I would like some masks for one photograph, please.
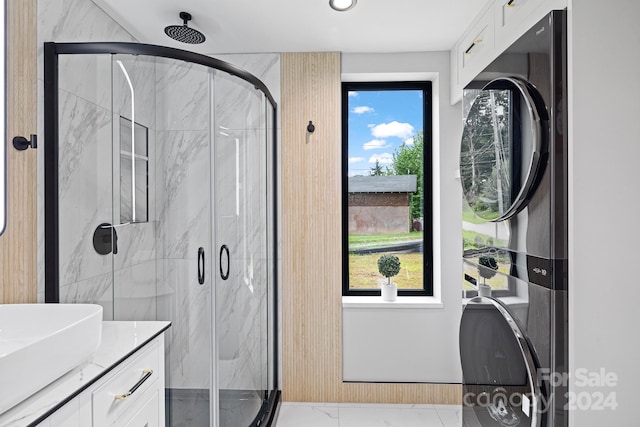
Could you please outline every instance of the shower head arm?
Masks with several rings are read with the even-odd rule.
[[[188,24],[188,20],[189,22],[192,18],[191,14],[190,14],[186,12],[180,12],[179,16],[183,21],[183,25],[186,27]]]

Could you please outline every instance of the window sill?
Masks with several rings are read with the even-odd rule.
[[[383,301],[381,296],[342,296],[342,307],[351,309],[356,308],[389,308],[393,309],[414,308],[439,309],[444,307],[444,304],[437,298],[435,297],[399,296],[395,302]]]

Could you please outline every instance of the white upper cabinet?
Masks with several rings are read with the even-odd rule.
[[[489,9],[481,16],[461,40],[457,45],[456,52],[459,62],[459,71],[458,75],[461,81],[467,81],[472,79],[476,74],[482,70],[484,63],[482,59],[495,50],[494,39],[495,26],[493,9]]]
[[[509,30],[513,31],[520,27],[523,21],[526,20],[527,15],[533,12],[538,7],[542,6],[545,3],[538,0],[496,0],[494,8],[495,12],[496,32],[499,34]]]
[[[454,104],[461,100],[463,88],[480,72],[530,28],[552,10],[566,8],[568,0],[493,0],[488,2],[450,52],[451,70],[451,103]]]

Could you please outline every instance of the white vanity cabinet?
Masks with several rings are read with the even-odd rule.
[[[113,369],[38,425],[38,427],[104,427],[111,426],[152,427],[165,425],[164,402],[164,342],[162,334],[120,363]]]
[[[97,388],[91,393],[92,407],[92,427],[98,427],[134,425],[146,426],[158,426],[164,419],[164,373],[163,348],[162,337],[159,337],[132,356],[120,366],[106,377],[101,380]],[[140,414],[148,414],[149,418],[146,422],[142,420]],[[129,424],[135,419],[139,419],[139,423]]]
[[[103,322],[101,344],[90,360],[77,367],[14,407],[0,415],[0,427],[102,427],[111,426],[126,427],[160,427],[165,425],[165,410],[164,331],[170,327],[170,322],[158,321],[141,322],[131,321]]]

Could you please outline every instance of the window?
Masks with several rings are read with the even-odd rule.
[[[378,272],[377,260],[383,254],[392,253],[400,257],[401,267],[399,274],[391,279],[398,285],[398,295],[433,295],[432,240],[432,163],[431,82],[397,82],[375,83],[350,82],[342,84],[343,166],[343,295],[380,295],[379,282],[386,279]]]

